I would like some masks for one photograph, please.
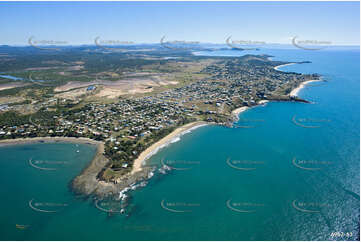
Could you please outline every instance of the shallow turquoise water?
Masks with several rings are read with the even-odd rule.
[[[89,145],[61,143],[52,144],[48,144],[40,144],[14,145],[0,148],[0,183],[2,184],[0,204],[2,208],[0,223],[2,240],[26,240],[39,238],[44,233],[49,223],[55,219],[61,218],[58,214],[63,214],[74,209],[79,205],[83,206],[82,200],[77,198],[70,190],[68,186],[70,181],[85,168],[94,155],[97,147]],[[45,213],[32,210],[29,206],[31,199],[35,208],[51,211],[58,211],[53,213]],[[41,168],[49,168],[57,170],[43,170],[35,168],[29,164],[29,159],[32,159],[32,163]],[[16,228],[16,224],[21,225],[25,225],[27,229],[20,229]]]
[[[85,201],[71,193],[68,187],[70,180],[83,169],[94,154],[95,148],[91,146],[66,144],[35,144],[0,148],[0,178],[3,185],[1,192],[1,207],[5,208],[1,219],[1,239],[62,240],[337,240],[359,240],[360,143],[359,114],[359,50],[328,50],[316,51],[294,50],[264,50],[259,52],[275,55],[274,60],[297,61],[312,60],[311,64],[294,65],[283,67],[282,71],[294,71],[306,73],[320,73],[329,82],[312,84],[300,92],[301,97],[312,100],[314,104],[276,102],[250,109],[240,115],[239,126],[253,126],[249,128],[229,128],[217,126],[205,126],[182,136],[181,140],[161,150],[148,161],[150,165],[159,165],[162,159],[176,168],[191,168],[186,170],[172,170],[168,175],[156,175],[145,188],[133,192],[128,211],[129,216],[119,215],[109,216],[95,207],[91,199]],[[28,165],[28,158],[42,160],[65,161],[69,164],[51,164],[60,168],[54,172],[38,170]],[[33,198],[35,203],[54,203],[41,208],[56,209],[56,213],[42,213],[32,210],[27,203]],[[18,230],[14,224],[30,225],[26,229]],[[314,129],[301,126],[320,126]],[[341,232],[336,236],[330,236],[334,232]],[[297,121],[300,125],[296,125],[292,119]],[[62,207],[58,204],[69,204]]]

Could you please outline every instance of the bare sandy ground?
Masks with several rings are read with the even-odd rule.
[[[150,77],[142,78],[126,78],[114,81],[105,80],[99,79],[89,82],[81,82],[71,81],[64,85],[60,86],[55,89],[56,92],[67,91],[71,89],[85,87],[92,85],[102,85],[107,87],[118,88],[124,88],[128,87],[128,89],[132,87],[132,85],[141,84],[145,85],[150,84],[156,85],[158,81],[159,80],[155,77],[149,76]]]
[[[85,88],[92,85],[96,86],[99,88],[95,96],[100,97],[116,98],[116,97],[127,94],[145,93],[153,91],[153,88],[166,85],[175,85],[179,83],[176,81],[171,81],[167,80],[167,76],[151,75],[151,76],[132,78],[126,78],[115,81],[103,80],[97,80],[90,82],[69,82],[62,86],[55,88],[55,92],[66,92],[72,89]],[[145,75],[148,73],[135,73],[131,76],[138,75]],[[69,98],[72,94],[76,96],[83,93],[69,93]]]
[[[83,69],[85,67],[82,65],[74,65],[76,66],[71,66],[66,68],[66,70],[70,71],[74,71]]]
[[[60,66],[54,66],[52,67],[38,67],[26,68],[25,71],[35,71],[46,70],[57,69],[62,67]]]
[[[75,100],[76,99],[82,95],[86,94],[87,92],[86,87],[79,89],[77,89],[70,91],[62,93],[56,94],[54,97],[58,98],[67,99]]]
[[[157,82],[145,80],[141,82],[131,83],[124,83],[116,85],[104,85],[96,95],[96,96],[101,97],[115,98],[122,95],[128,94],[147,93],[152,92],[154,87],[157,87],[167,85],[175,85],[179,83],[175,81],[163,81]]]
[[[92,82],[77,82],[71,81],[66,84],[55,88],[54,90],[55,92],[59,92],[68,91],[75,88],[79,88],[86,87],[92,85],[96,85],[99,83],[94,81]]]
[[[10,82],[12,83],[0,84],[0,91],[3,90],[9,89],[13,88],[18,87],[29,85],[29,84],[21,82]]]
[[[20,96],[10,95],[12,96],[4,96],[0,97],[0,105],[14,103],[21,102],[25,100],[25,98]]]
[[[58,66],[42,67],[38,67],[26,68],[25,71],[32,71],[49,70],[63,68],[64,68],[68,71],[80,70],[84,68],[83,63],[84,62],[75,62],[76,65],[72,66]]]

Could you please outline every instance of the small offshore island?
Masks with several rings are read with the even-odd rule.
[[[297,97],[297,91],[307,83],[321,78],[318,74],[307,75],[276,70],[281,66],[291,64],[301,64],[306,62],[286,62],[270,60],[268,55],[246,55],[239,57],[205,57],[195,56],[189,51],[166,50],[157,48],[145,51],[140,50],[129,52],[114,52],[95,49],[93,55],[88,54],[89,50],[74,47],[74,52],[64,52],[60,55],[39,51],[19,55],[15,48],[0,47],[1,52],[15,57],[4,62],[0,68],[0,72],[7,74],[1,76],[0,101],[0,145],[34,142],[79,142],[97,145],[97,153],[87,168],[72,181],[74,191],[87,195],[93,195],[101,197],[118,196],[121,190],[152,177],[153,168],[143,164],[151,155],[188,130],[209,124],[216,124],[231,127],[239,113],[251,107],[270,101],[284,101],[309,102]],[[7,79],[6,75],[17,76],[17,81]],[[38,82],[33,80],[50,80]]]

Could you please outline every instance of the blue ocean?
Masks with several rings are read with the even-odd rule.
[[[231,50],[225,51],[199,52],[198,55],[239,56],[246,54],[272,54],[272,59],[291,62],[308,61],[312,63],[284,66],[279,70],[303,73],[319,73],[325,81],[311,83],[299,92],[299,96],[313,103],[272,102],[249,109],[239,115],[239,119],[234,128],[211,125],[203,126],[184,135],[179,140],[162,149],[148,160],[147,164],[160,166],[163,162],[175,168],[167,174],[157,174],[147,186],[131,193],[131,199],[126,214],[115,214],[111,216],[96,207],[92,199],[86,199],[73,193],[68,185],[72,179],[84,169],[95,153],[95,146],[68,144],[32,144],[0,147],[0,177],[2,186],[0,205],[3,209],[0,219],[2,239],[7,240],[360,240],[360,55],[359,48],[339,49],[330,48],[316,51],[296,49],[264,49],[244,52]],[[55,168],[51,170],[36,169],[28,163],[30,159],[36,166]],[[105,201],[97,205],[104,207],[110,206],[111,201]]]

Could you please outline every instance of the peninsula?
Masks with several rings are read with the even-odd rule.
[[[144,163],[151,155],[187,130],[208,124],[217,124],[231,127],[240,112],[268,101],[291,101],[308,102],[296,96],[296,91],[311,80],[319,80],[319,75],[278,71],[277,67],[297,62],[271,61],[268,55],[246,55],[239,57],[206,57],[194,56],[191,51],[179,51],[150,48],[146,51],[129,49],[128,51],[110,53],[106,50],[74,48],[72,52],[67,52],[57,55],[36,51],[30,63],[28,54],[1,46],[0,51],[14,56],[14,60],[8,60],[0,66],[0,71],[6,74],[0,77],[2,85],[13,82],[8,77],[16,78],[17,85],[8,85],[12,88],[0,89],[0,134],[1,144],[12,142],[35,142],[55,140],[69,142],[87,142],[98,145],[98,150],[92,162],[72,183],[75,191],[85,194],[101,196],[116,195],[125,188],[149,178],[154,170]],[[89,55],[92,50],[95,54]]]

